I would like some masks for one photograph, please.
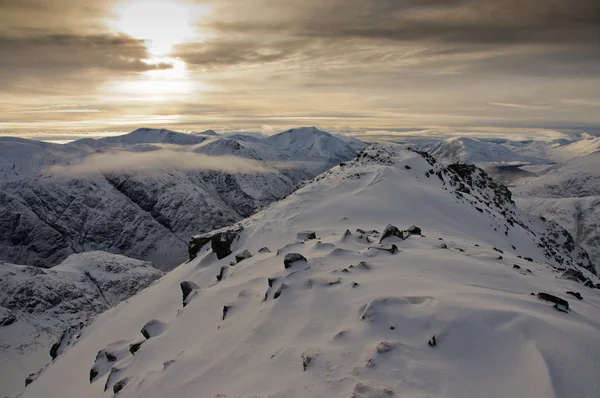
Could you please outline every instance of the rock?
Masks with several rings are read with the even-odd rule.
[[[44,369],[44,367],[36,372],[28,375],[26,379],[25,380],[25,386],[27,386],[35,381],[40,375]]]
[[[405,167],[404,165],[405,169],[409,170],[412,169],[409,165],[405,165]]]
[[[433,337],[428,341],[428,345],[432,347],[433,347],[437,346],[437,342],[436,337],[434,334]]]
[[[260,251],[257,252],[262,253],[271,253],[270,249],[268,247],[264,247],[258,250]]]
[[[303,370],[306,371],[310,365],[315,359],[319,354],[319,350],[307,350],[302,354],[302,358]]]
[[[197,237],[193,237],[188,244],[188,253],[189,259],[190,261],[196,258],[198,253],[206,244],[210,242],[210,237],[204,236],[201,236]]]
[[[444,243],[443,243],[439,245],[439,248],[443,249],[447,249],[448,248],[446,244]]]
[[[279,286],[279,287],[275,292],[273,296],[274,299],[278,299],[281,295],[283,290],[287,288],[287,285],[284,283]]]
[[[307,259],[302,255],[298,253],[289,253],[285,255],[284,261],[284,265],[285,269],[286,269],[290,268],[292,264],[298,261],[308,262],[307,261]]]
[[[595,288],[595,286],[592,281],[588,279],[584,284],[584,286],[592,288]]]
[[[500,256],[496,259],[500,260],[503,260],[503,256]]]
[[[297,233],[297,239],[300,240],[309,240],[316,239],[316,233],[313,231],[303,231]]]
[[[521,267],[519,265],[515,264],[513,266],[514,269],[520,269]]]
[[[89,381],[91,384],[98,375],[100,373],[94,368],[93,367],[90,371],[89,377]]]
[[[144,341],[141,341],[137,343],[130,344],[129,348],[129,352],[133,355],[140,349]]]
[[[220,281],[222,280],[226,269],[225,267],[221,267],[220,271],[218,275],[216,277],[217,280]]]
[[[239,237],[239,232],[228,230],[230,231],[221,232],[216,234],[211,237],[211,244],[212,250],[216,255],[219,260],[224,258],[231,254],[231,246],[235,239]]]
[[[414,225],[412,225],[405,231],[410,235],[420,235],[422,234],[422,230],[418,227]]]
[[[569,294],[575,297],[580,300],[583,300],[583,298],[579,292],[569,291],[567,291],[566,294]]]
[[[383,244],[376,246],[372,246],[372,248],[379,250],[387,251],[393,254],[395,254],[399,252],[399,251],[398,247],[394,244]]]
[[[168,324],[155,319],[154,319],[147,322],[141,330],[141,334],[147,339],[157,336],[163,333],[167,328]]]
[[[557,308],[560,307],[564,307],[565,309],[569,309],[569,303],[565,300],[553,295],[546,293],[541,292],[537,294],[538,298],[545,301],[554,303]]]
[[[396,227],[390,224],[388,224],[384,229],[384,230],[379,242],[381,243],[387,238],[395,236],[396,237],[402,240],[407,239],[405,238],[409,235],[401,231]]]
[[[180,283],[180,287],[182,291],[182,299],[183,307],[184,307],[188,304],[187,299],[192,292],[200,288],[199,287],[196,283],[195,283],[191,281],[184,281]]]
[[[238,263],[244,260],[252,257],[252,255],[247,249],[242,252],[235,255],[235,259],[236,263]]]
[[[531,262],[533,262],[533,259],[530,257],[523,257],[524,260]]]
[[[560,277],[561,279],[570,280],[577,282],[582,281],[580,282],[585,282],[587,279],[583,274],[581,271],[573,269],[574,268],[568,268]]]
[[[17,318],[14,312],[4,307],[0,307],[0,327],[7,326],[12,324],[16,322]]]
[[[495,247],[493,247],[493,251],[494,250],[500,253],[504,253],[502,250]]]
[[[116,383],[115,384],[113,387],[113,393],[116,394],[120,392],[127,384],[128,380],[128,378],[124,378]]]
[[[223,305],[222,314],[222,320],[225,320],[226,317],[228,312],[231,307],[232,306],[229,306],[225,305],[224,307]]]

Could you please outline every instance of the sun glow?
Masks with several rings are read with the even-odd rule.
[[[124,33],[135,38],[147,41],[148,51],[153,58],[169,55],[174,46],[188,40],[198,40],[202,36],[195,26],[199,19],[208,14],[209,10],[198,5],[194,5],[184,0],[125,0],[114,9],[115,19],[109,21],[110,28],[116,32]]]

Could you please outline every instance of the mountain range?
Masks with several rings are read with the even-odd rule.
[[[25,265],[48,267],[57,264],[71,254],[94,250],[102,250],[152,262],[158,269],[169,270],[184,261],[190,235],[227,226],[248,216],[258,209],[284,197],[295,190],[299,182],[312,177],[340,162],[353,158],[357,153],[349,144],[327,133],[312,127],[286,131],[273,136],[251,140],[221,137],[212,132],[187,134],[161,129],[139,129],[129,134],[99,139],[83,139],[64,145],[53,144],[17,138],[0,137],[0,260]]]

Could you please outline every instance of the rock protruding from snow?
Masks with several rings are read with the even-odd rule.
[[[407,238],[412,235],[421,235],[421,229],[414,225],[410,226],[408,229],[404,230],[399,229],[395,226],[388,224],[384,229],[383,233],[380,239],[380,244],[386,239],[392,237],[396,237],[401,240],[405,240]]]
[[[313,231],[304,231],[297,233],[297,239],[300,240],[309,240],[316,239],[316,233]]]
[[[238,237],[242,229],[241,227],[236,229],[227,229],[216,232],[193,237],[188,245],[189,249],[190,260],[194,259],[199,251],[208,243],[210,242],[212,251],[214,252],[219,260],[229,256],[232,252],[231,246]]]
[[[180,283],[180,287],[182,291],[182,303],[184,308],[189,302],[188,299],[190,299],[193,297],[192,293],[200,288],[199,287],[196,283],[195,283],[191,281],[184,281]]]
[[[235,259],[236,263],[239,263],[244,260],[252,257],[252,255],[249,250],[245,249],[245,250],[235,255]]]
[[[289,253],[285,255],[284,262],[284,268],[286,269],[290,268],[295,262],[303,261],[301,262],[307,262],[307,260],[302,254],[296,253]]]
[[[168,324],[158,320],[154,319],[147,322],[141,330],[141,334],[147,339],[158,336],[164,332],[168,328]]]

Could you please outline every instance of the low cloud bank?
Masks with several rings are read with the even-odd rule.
[[[128,152],[124,151],[114,152],[98,153],[87,156],[77,163],[56,165],[45,169],[51,174],[67,176],[80,175],[87,175],[97,173],[126,172],[146,172],[151,173],[158,170],[170,169],[187,170],[200,170],[247,174],[267,172],[265,165],[255,160],[232,156],[211,156],[203,154],[167,149],[145,152]]]

